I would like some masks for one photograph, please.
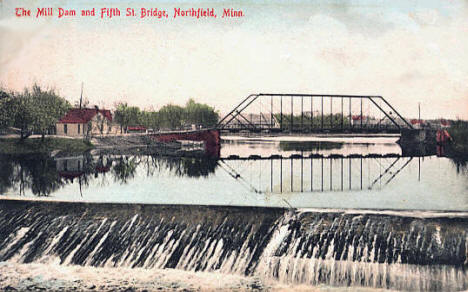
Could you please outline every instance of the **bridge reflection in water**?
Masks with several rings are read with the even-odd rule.
[[[354,155],[350,157],[298,157],[294,156],[289,158],[245,159],[221,159],[218,164],[235,179],[257,193],[285,193],[304,192],[347,191],[370,189],[378,189],[388,184],[415,158],[420,169],[420,157],[405,157],[394,155],[387,157],[374,157]],[[246,177],[243,172],[250,174]],[[420,170],[417,177],[420,178]]]
[[[109,178],[115,183],[128,184],[141,177],[147,177],[147,182],[151,182],[151,177],[160,179],[164,178],[176,184],[180,178],[203,179],[193,182],[193,186],[204,186],[202,181],[216,181],[216,177],[231,185],[240,183],[248,192],[270,194],[316,192],[340,192],[370,190],[379,190],[391,182],[410,164],[417,163],[418,173],[413,175],[415,180],[420,178],[421,157],[406,157],[396,154],[381,155],[371,154],[363,156],[355,155],[340,157],[333,155],[326,157],[311,153],[310,157],[295,154],[285,158],[278,155],[273,155],[267,158],[255,157],[240,158],[231,156],[219,159],[176,157],[164,157],[145,155],[134,156],[110,155],[93,156],[89,155],[55,158],[41,156],[24,159],[3,159],[0,165],[8,171],[0,172],[0,192],[23,195],[29,193],[28,188],[35,196],[49,196],[69,184],[78,184],[80,195],[84,188],[104,187],[110,183]]]

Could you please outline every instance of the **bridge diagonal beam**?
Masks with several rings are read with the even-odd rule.
[[[400,125],[385,111],[374,101],[372,97],[368,97],[368,98],[380,111],[384,113],[386,117],[390,119],[398,128],[399,129],[401,129]]]
[[[412,161],[413,157],[410,157],[405,164],[396,171],[393,175],[393,176],[388,179],[385,184],[386,185],[392,181],[408,164]]]
[[[393,163],[389,166],[386,169],[380,176],[375,179],[369,187],[369,189],[372,189],[374,185],[386,175],[400,159],[400,157],[397,157]]]
[[[249,124],[254,128],[256,128],[256,126],[249,120],[243,115],[242,116],[241,112],[237,111],[236,112],[238,115],[239,116],[241,117]]]
[[[218,122],[217,127],[218,128],[223,125],[224,120],[229,116],[233,116],[224,124],[226,125],[230,123],[238,114],[240,112],[241,112],[247,107],[254,101],[258,98],[258,95],[256,94],[251,94],[246,98],[237,106],[220,121]],[[246,102],[247,104],[239,110],[240,107],[245,104]],[[251,100],[250,101],[250,102],[247,101]]]
[[[392,109],[398,116],[410,129],[414,129],[412,125],[401,116],[399,112],[390,105],[382,96],[380,96],[376,97],[384,101],[384,103]]]

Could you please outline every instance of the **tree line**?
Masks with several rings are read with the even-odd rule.
[[[73,106],[66,99],[58,95],[54,89],[44,89],[36,84],[30,88],[26,88],[21,92],[6,91],[0,88],[0,132],[12,127],[19,129],[21,140],[27,139],[32,133],[41,134],[43,138],[47,133],[52,132],[58,120],[65,115]],[[218,112],[212,107],[205,104],[198,103],[191,99],[183,106],[169,104],[164,106],[158,110],[140,110],[140,108],[134,106],[130,106],[125,102],[121,102],[116,104],[114,112],[114,121],[120,125],[123,132],[130,126],[142,126],[156,130],[161,129],[179,129],[193,125],[204,127],[212,127],[217,124],[219,117]]]
[[[43,90],[39,85],[33,85],[31,89],[27,88],[20,92],[7,92],[0,89],[0,130],[4,130],[11,127],[19,128],[22,141],[33,133],[41,134],[43,138],[48,132],[50,128],[54,127],[56,122],[71,108],[70,103],[65,99],[61,97],[52,89]]]
[[[170,104],[164,106],[158,110],[140,110],[138,107],[130,106],[125,102],[117,103],[114,118],[117,123],[121,125],[121,131],[125,131],[130,126],[142,126],[156,130],[163,129],[180,129],[186,127],[191,127],[192,125],[204,127],[213,127],[217,124],[219,117],[218,112],[212,107],[208,105],[195,102],[193,99],[190,99],[184,107],[176,105]]]
[[[302,129],[309,130],[323,127],[327,129],[338,129],[342,127],[342,125],[347,128],[350,123],[350,119],[347,117],[340,114],[334,114],[314,115],[315,116],[308,115],[274,114],[275,118],[278,122],[280,127],[285,130],[298,129]]]

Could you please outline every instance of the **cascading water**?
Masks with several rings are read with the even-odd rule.
[[[0,204],[0,260],[12,263],[27,263],[44,262],[54,258],[59,264],[103,267],[152,268],[171,268],[193,271],[215,271],[259,277],[283,282],[316,285],[381,287],[385,288],[409,290],[459,290],[468,288],[468,278],[465,270],[467,255],[467,217],[424,218],[377,214],[351,214],[343,212],[302,212],[268,208],[181,206],[28,202],[3,200]]]
[[[282,282],[308,284],[314,285],[325,284],[336,286],[360,286],[408,290],[446,290],[453,291],[467,288],[468,282],[465,269],[467,254],[467,240],[466,219],[454,218],[419,218],[382,215],[308,212],[296,214],[295,218],[283,220],[263,254],[256,272],[265,277],[278,279]]]

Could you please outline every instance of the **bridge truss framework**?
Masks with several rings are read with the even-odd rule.
[[[287,94],[262,93],[258,94],[252,94],[247,97],[218,122],[217,128],[224,131],[235,132],[245,130],[252,132],[293,132],[297,133],[318,132],[382,132],[397,133],[404,129],[413,129],[412,125],[386,100],[381,96],[339,95],[315,94]],[[384,116],[373,123],[369,125],[369,116],[364,115],[363,102],[369,103],[378,112]],[[255,114],[255,119],[252,118],[252,104],[260,102],[260,109]],[[289,110],[286,109],[286,103],[290,103]]]

